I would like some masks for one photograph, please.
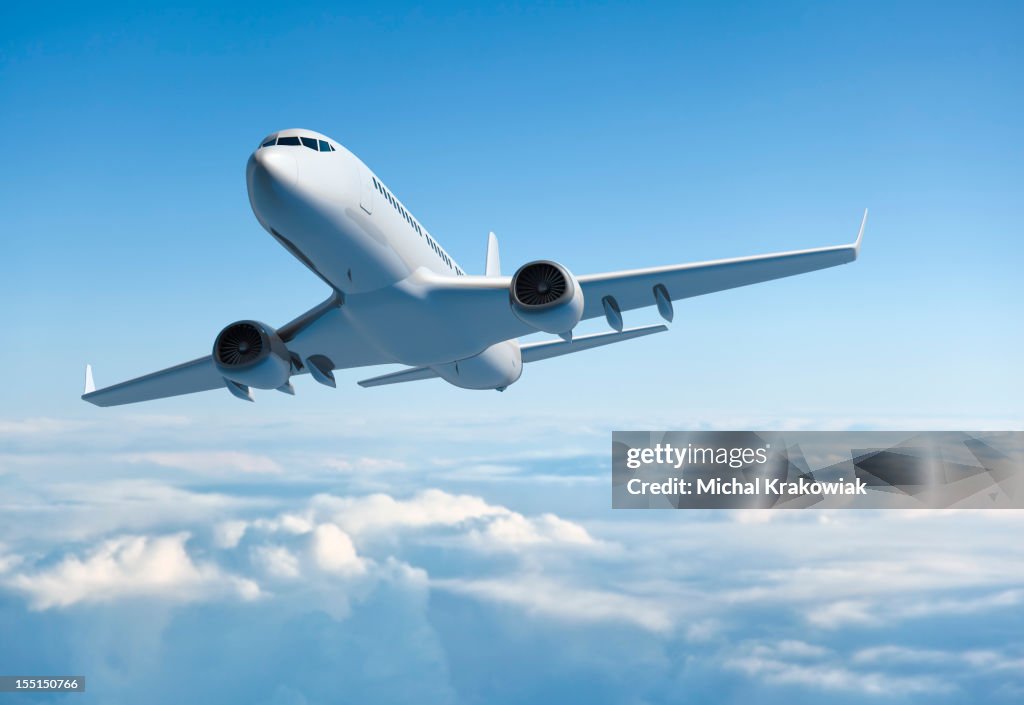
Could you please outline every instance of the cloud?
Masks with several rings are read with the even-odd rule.
[[[93,425],[88,422],[69,419],[38,417],[39,418],[16,419],[0,419],[0,437],[11,437],[18,438],[26,436],[33,436],[44,435],[50,437],[55,437],[68,432],[87,428]]]
[[[841,600],[834,602],[829,602],[819,607],[809,608],[806,613],[806,618],[808,622],[818,627],[829,629],[833,629],[848,625],[876,625],[881,623],[881,615],[874,610],[875,605],[869,601],[847,600]]]
[[[363,560],[358,557],[354,546],[349,536],[334,524],[325,523],[317,526],[313,532],[312,541],[312,553],[317,564],[324,571],[343,574],[356,574],[365,572],[366,568]]]
[[[228,575],[213,565],[194,562],[186,550],[187,532],[155,537],[139,536],[122,536],[105,541],[88,552],[84,558],[69,554],[52,567],[16,575],[6,581],[9,586],[28,595],[35,608],[66,607],[83,602],[106,602],[128,597],[157,597],[171,601],[189,601],[198,599],[212,592],[229,592],[245,599],[253,599],[259,595],[259,588],[253,581]]]
[[[940,694],[956,690],[954,685],[934,676],[911,676],[893,675],[877,671],[865,671],[852,669],[831,657],[829,651],[801,642],[783,642],[757,642],[745,644],[738,654],[725,658],[724,667],[764,681],[772,685],[794,685],[818,690],[857,693],[870,696],[889,697],[903,695]]]
[[[251,527],[273,533],[277,532],[295,535],[309,534],[314,528],[314,524],[311,518],[297,513],[288,512],[269,519],[259,519],[251,522]]]
[[[11,553],[7,553],[3,544],[0,544],[0,575],[1,575],[11,570],[19,565],[23,561],[22,557]]]
[[[358,497],[315,496],[310,504],[314,512],[326,516],[353,536],[359,537],[409,529],[462,529],[460,534],[469,546],[482,551],[517,551],[529,548],[558,547],[605,547],[609,545],[594,539],[583,526],[548,513],[535,517],[527,517],[504,506],[491,504],[476,496],[451,494],[437,489],[428,489],[404,501],[382,493]]]
[[[1019,645],[1004,643],[1024,599],[1024,573],[1017,534],[1023,517],[941,513],[749,512],[620,513],[607,511],[607,479],[592,459],[551,460],[518,440],[484,452],[468,432],[473,461],[418,446],[420,459],[374,461],[376,449],[366,438],[320,439],[311,431],[295,449],[237,456],[235,465],[187,443],[193,433],[207,434],[199,448],[222,442],[228,428],[242,450],[268,427],[219,426],[220,439],[199,423],[167,429],[158,423],[146,437],[91,449],[75,465],[73,447],[47,474],[13,467],[0,486],[4,546],[0,551],[0,617],[5,623],[80,625],[76,640],[55,640],[89,666],[108,694],[116,683],[142,683],[130,650],[154,662],[150,677],[172,667],[199,675],[205,662],[226,659],[224,671],[262,686],[249,701],[323,702],[331,697],[253,663],[308,664],[307,675],[332,671],[352,684],[369,675],[380,688],[436,686],[437,701],[526,701],[564,685],[592,702],[671,702],[682,687],[698,701],[757,691],[769,703],[799,691],[838,702],[857,702],[886,689],[914,700],[959,689],[974,696],[1009,688],[1021,671]],[[899,644],[921,641],[903,622],[912,618],[931,634],[971,635],[970,652],[917,649]],[[191,468],[192,473],[161,473],[163,482],[133,480],[140,467],[122,463],[126,447],[139,461]],[[866,628],[878,629],[892,643],[865,647]],[[285,470],[268,483],[249,461]],[[139,702],[140,689],[111,702]],[[21,443],[36,452],[46,435]],[[45,644],[35,652],[34,662],[45,663]],[[634,663],[650,678],[632,678]],[[552,487],[563,480],[588,486]],[[425,664],[415,675],[406,664]],[[138,627],[137,641],[123,638]]]
[[[124,454],[119,457],[126,462],[148,464],[200,473],[214,473],[237,472],[259,474],[280,473],[282,469],[279,464],[267,456],[235,451],[181,451],[177,452],[161,451]]]
[[[835,629],[851,625],[872,626],[886,625],[898,620],[919,619],[943,615],[969,615],[1013,607],[1024,601],[1024,590],[1014,589],[979,595],[972,594],[941,597],[921,597],[908,604],[892,605],[884,601],[856,600],[840,600],[815,608],[808,609],[806,615],[807,621],[816,626],[828,629]]]
[[[819,659],[828,655],[830,650],[821,646],[799,640],[785,639],[768,644],[764,643],[752,644],[751,649],[751,654],[757,656],[767,656],[786,657],[798,659]]]
[[[151,533],[155,530],[173,530],[192,525],[207,526],[213,522],[243,510],[263,510],[275,504],[274,500],[209,491],[195,491],[147,479],[116,479],[96,482],[50,482],[30,483],[21,488],[11,489],[0,485],[0,504],[4,509],[0,518],[17,516],[19,520],[4,528],[4,538],[9,542],[41,542],[46,546],[68,541],[82,542],[117,533]]]
[[[925,649],[888,644],[859,650],[852,657],[852,662],[871,664],[907,664],[931,666],[940,666],[945,669],[958,666],[981,671],[1007,671],[1017,673],[1024,673],[1024,656],[1009,656],[996,650],[977,649],[958,651],[931,649]]]
[[[467,495],[456,495],[435,489],[427,489],[408,500],[398,500],[389,495],[380,493],[354,498],[320,494],[313,498],[312,505],[317,510],[329,513],[337,524],[349,532],[356,535],[406,528],[421,528],[433,526],[454,526],[475,518],[511,514],[509,509],[488,504],[483,498]]]
[[[343,472],[391,472],[409,469],[409,465],[405,461],[388,458],[378,458],[366,456],[351,458],[334,457],[326,458],[321,462],[324,467]]]
[[[473,597],[481,600],[517,607],[536,617],[550,617],[569,622],[586,623],[615,623],[632,625],[648,631],[662,633],[668,632],[674,626],[671,614],[657,602],[620,593],[577,586],[537,576],[523,576],[476,580],[458,579],[433,579],[430,584],[435,588]]]
[[[525,547],[534,547],[558,545],[562,546],[571,545],[583,547],[595,547],[603,545],[592,537],[583,526],[548,513],[534,518],[528,518],[521,514],[511,512],[506,515],[497,515],[491,518],[482,529],[473,529],[469,535],[470,540],[480,548],[491,549],[498,548],[519,549]]]
[[[253,562],[261,566],[266,573],[272,576],[280,578],[297,578],[300,574],[299,560],[288,549],[282,546],[263,545],[251,548]]]
[[[248,522],[241,520],[228,520],[217,524],[214,528],[214,545],[219,548],[228,549],[235,548],[239,543],[243,537],[248,526]]]

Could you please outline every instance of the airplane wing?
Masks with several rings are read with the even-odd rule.
[[[671,320],[671,305],[667,302],[786,277],[852,262],[857,258],[867,218],[865,210],[856,240],[852,244],[689,264],[684,264],[579,276],[578,280],[584,292],[583,320],[606,315],[602,301],[607,296],[613,297],[621,311],[656,305],[667,319]]]
[[[212,356],[206,356],[128,381],[97,390],[91,385],[91,367],[87,367],[87,379],[85,392],[81,398],[97,406],[112,406],[205,391],[225,387],[225,380],[217,371],[213,363]]]
[[[333,370],[394,362],[375,349],[361,342],[361,337],[356,334],[344,335],[345,328],[349,325],[339,309],[340,301],[337,294],[276,330],[290,350],[304,360],[325,356],[333,365]],[[82,399],[98,406],[114,406],[175,396],[216,389],[226,389],[240,398],[252,398],[248,391],[230,383],[218,372],[211,355],[200,358],[101,389],[95,388],[91,366],[87,366],[85,392]],[[333,384],[331,370],[314,370],[307,366],[297,374],[309,372],[324,384]],[[339,330],[346,344],[339,348],[333,341],[339,340]]]
[[[866,209],[856,239],[850,244],[737,258],[577,276],[584,298],[583,320],[607,316],[616,329],[621,328],[621,316],[608,316],[605,300],[610,297],[619,311],[656,305],[663,318],[671,322],[673,315],[672,301],[786,277],[853,262],[858,255],[867,219]],[[466,329],[493,343],[538,332],[516,317],[509,304],[511,277],[498,275],[445,277],[421,269],[412,277],[422,289],[424,300],[430,304],[425,310],[436,312],[438,318],[466,321]],[[410,318],[407,325],[412,326],[416,322]],[[491,243],[496,254],[496,243]]]

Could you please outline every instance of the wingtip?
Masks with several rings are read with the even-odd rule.
[[[860,249],[868,217],[868,209],[865,207],[862,220],[858,234],[853,246],[855,254],[859,254]]]
[[[488,239],[485,266],[485,276],[500,276],[501,271],[498,238],[492,230],[488,235]]]
[[[93,370],[91,364],[87,364],[85,368],[85,373],[83,397],[97,390],[96,387],[93,375]]]

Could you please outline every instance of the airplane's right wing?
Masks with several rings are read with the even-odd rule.
[[[611,297],[621,311],[657,305],[666,318],[671,319],[671,301],[791,276],[852,262],[857,258],[867,219],[866,209],[856,240],[851,244],[730,259],[578,276],[584,295],[583,320],[605,315],[604,297]]]
[[[616,329],[621,329],[621,317],[616,312],[656,305],[666,321],[673,317],[672,301],[791,276],[852,262],[858,257],[867,218],[865,211],[856,240],[850,244],[704,262],[671,265],[576,276],[583,294],[582,320],[607,317]],[[445,319],[464,321],[466,333],[490,344],[538,332],[516,316],[510,303],[511,277],[499,275],[444,277],[421,268],[403,284],[412,287],[427,305],[417,310],[388,312],[404,327],[415,331],[422,323],[425,312],[435,312],[438,321]],[[497,246],[492,237],[489,252],[495,252],[493,269],[488,254],[488,271],[496,272]]]

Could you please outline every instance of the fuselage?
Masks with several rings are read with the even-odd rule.
[[[317,339],[329,358],[332,346],[338,356],[344,356],[345,332],[356,331],[379,351],[398,364],[433,367],[443,379],[457,386],[476,389],[504,388],[518,379],[523,368],[517,340],[510,340],[491,345],[479,340],[470,326],[445,314],[445,308],[431,303],[429,281],[438,277],[461,277],[467,274],[373,171],[338,142],[311,130],[291,129],[268,135],[250,157],[246,170],[249,199],[255,216],[264,229],[341,296],[343,303],[332,315],[323,317],[317,324],[325,329]]]

